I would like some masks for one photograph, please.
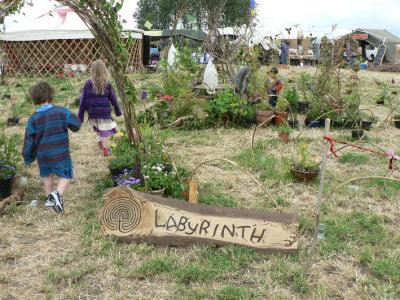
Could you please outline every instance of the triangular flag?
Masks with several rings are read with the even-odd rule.
[[[149,31],[153,26],[153,24],[151,23],[152,22],[146,21],[144,25],[144,27],[148,29]]]

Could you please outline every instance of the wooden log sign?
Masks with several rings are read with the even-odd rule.
[[[298,242],[298,218],[292,215],[274,214],[267,214],[252,210],[238,209],[188,203],[183,201],[155,196],[135,191],[127,187],[117,187],[105,194],[105,202],[101,214],[102,230],[104,234],[118,237],[118,239],[127,242],[144,242],[161,245],[176,246],[187,246],[193,244],[210,244],[219,245],[234,244],[269,251],[296,252]]]

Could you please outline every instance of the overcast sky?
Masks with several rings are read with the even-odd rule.
[[[311,31],[316,35],[323,35],[331,32],[331,25],[338,24],[337,30],[335,35],[339,35],[350,31],[357,28],[387,29],[400,37],[400,0],[301,0],[272,1],[270,0],[257,0],[257,11],[259,22],[257,35],[262,36],[266,34],[275,34],[281,32],[285,34],[284,27],[291,27],[295,24],[300,24],[300,26],[305,33]],[[26,6],[24,9],[25,14],[7,19],[7,28],[10,30],[19,27],[23,24],[33,20],[38,16],[51,9],[53,1],[45,0],[32,0],[34,7]],[[125,0],[125,6],[122,13],[123,18],[134,25],[133,13],[135,10],[137,0]]]

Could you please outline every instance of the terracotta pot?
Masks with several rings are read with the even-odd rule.
[[[274,124],[278,126],[284,123],[286,123],[287,119],[288,119],[289,113],[287,112],[275,112]]]
[[[256,110],[256,121],[257,125],[263,124],[265,122],[264,126],[266,126],[272,122],[274,118],[274,112],[272,111]]]
[[[289,142],[289,138],[290,134],[288,133],[284,133],[280,132],[279,135],[279,139],[284,142],[287,143]]]
[[[300,181],[307,182],[313,181],[319,174],[319,170],[308,172],[301,170],[297,170],[296,168],[292,167],[291,169],[291,173],[294,178]]]

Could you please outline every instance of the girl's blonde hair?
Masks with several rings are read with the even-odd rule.
[[[96,95],[103,95],[105,94],[105,90],[108,83],[109,72],[105,64],[100,60],[97,60],[92,63],[90,71],[92,81],[93,85],[93,90]]]

